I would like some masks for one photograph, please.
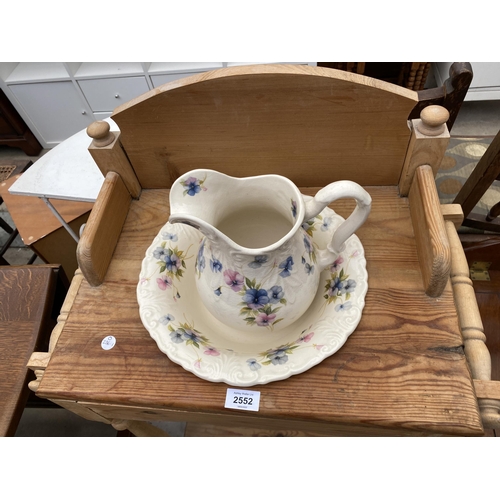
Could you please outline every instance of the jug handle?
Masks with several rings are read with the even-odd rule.
[[[366,221],[371,209],[371,198],[367,191],[358,184],[351,181],[338,181],[328,185],[323,188],[312,198],[305,202],[305,213],[304,222],[312,219],[331,203],[339,199],[348,198],[353,198],[356,202],[356,207],[350,215],[336,230],[331,240],[326,249],[318,252],[318,265],[323,268],[332,264],[344,249],[346,240]]]

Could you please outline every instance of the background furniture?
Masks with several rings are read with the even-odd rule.
[[[424,108],[430,105],[440,105],[447,109],[449,113],[449,117],[446,124],[449,132],[451,132],[454,123],[469,90],[473,77],[473,73],[471,64],[467,62],[456,62],[449,66],[448,77],[440,81],[440,84],[436,87],[418,91],[418,103],[409,115],[409,119],[417,119]]]
[[[471,64],[475,75],[474,80],[465,99],[466,101],[487,100],[496,100],[500,99],[500,62],[473,62]],[[450,62],[433,62],[432,69],[438,86],[442,85],[447,78],[448,73],[452,63]]]
[[[35,353],[30,363],[38,378],[29,385],[37,394],[89,419],[112,423],[117,429],[129,428],[133,433],[149,433],[146,422],[156,420],[190,421],[273,429],[290,429],[332,435],[482,435],[485,426],[498,427],[499,398],[497,385],[491,381],[490,359],[468,270],[456,230],[463,217],[456,205],[440,207],[434,181],[449,138],[445,123],[449,114],[442,108],[429,107],[408,129],[407,117],[419,100],[416,92],[383,82],[371,82],[359,75],[323,68],[282,65],[225,69],[166,86],[118,108],[113,115],[121,131],[110,133],[96,125],[90,132],[96,140],[89,148],[106,178],[77,249],[80,270],[75,274],[47,353]],[[362,322],[339,351],[305,373],[253,389],[261,391],[261,407],[258,413],[223,409],[227,385],[207,382],[189,373],[160,352],[140,321],[136,296],[137,282],[144,252],[168,218],[168,188],[175,179],[195,167],[213,168],[234,176],[281,173],[300,186],[319,186],[344,177],[366,185],[373,200],[372,215],[357,233],[365,249],[369,286]],[[338,201],[332,207],[345,218],[352,208],[350,201]],[[116,336],[116,348],[103,350],[100,343],[107,334]],[[301,188],[305,194],[315,194],[317,187]]]
[[[28,156],[35,156],[39,154],[42,149],[42,147],[34,135],[1,89],[0,90],[0,145],[5,145],[22,149]]]
[[[20,160],[16,160],[4,165],[0,165],[0,188],[3,183],[13,176],[16,176],[25,171],[32,165],[32,161]],[[19,233],[16,227],[12,227],[0,216],[0,228],[9,235],[0,248],[0,265],[9,265],[9,262],[5,261],[4,255],[13,243]],[[30,259],[27,264],[32,264],[36,258],[36,253]],[[3,199],[0,193],[0,204],[3,204]]]
[[[56,316],[61,304],[61,294],[63,290],[57,288],[59,267],[54,265],[34,266],[0,267],[0,353],[2,361],[0,365],[0,429],[0,436],[13,436],[29,397],[28,382],[34,378],[33,373],[26,366],[33,350],[47,350],[50,333],[56,322]]]
[[[332,62],[318,62],[318,66],[332,68],[364,75],[398,85],[413,90],[423,90],[432,63],[426,62]]]
[[[474,212],[474,208],[493,182],[500,179],[500,132],[499,132],[477,164],[469,178],[466,181],[457,195],[453,203],[461,205],[464,215],[463,225],[465,226],[488,231],[500,232],[500,200],[490,208],[489,213],[485,216]]]
[[[0,184],[0,193],[20,235],[25,245],[29,246],[41,259],[48,263],[61,265],[61,274],[65,274],[67,281],[71,279],[77,268],[76,250],[77,244],[61,223],[47,208],[43,201],[35,197],[13,195],[9,193],[9,187],[18,180],[19,176],[15,176]],[[81,227],[87,220],[93,205],[92,203],[86,202],[59,200],[54,200],[54,205],[62,217],[74,232],[78,233]]]

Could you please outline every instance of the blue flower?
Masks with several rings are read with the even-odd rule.
[[[328,291],[328,295],[333,296],[337,296],[338,293],[344,293],[343,291],[344,287],[344,283],[337,277],[330,281],[330,286]]]
[[[220,287],[215,290],[214,291],[214,292],[216,296],[220,296],[222,292],[221,291],[221,287]]]
[[[333,219],[331,218],[333,217],[326,217],[323,219],[323,223],[321,226],[321,231],[327,231],[331,225]]]
[[[176,318],[169,314],[167,314],[159,319],[159,322],[162,324],[166,325],[170,322],[176,320],[174,319]]]
[[[279,266],[280,269],[284,269],[279,274],[280,276],[284,278],[290,276],[290,273],[294,264],[292,256],[289,256],[286,260],[282,262]]]
[[[255,256],[254,261],[251,262],[247,265],[250,267],[256,269],[261,267],[262,265],[263,264],[267,262],[268,258],[268,256],[266,255],[257,255],[259,256]]]
[[[178,236],[177,235],[173,233],[163,232],[162,235],[165,240],[169,240],[175,242],[178,240]]]
[[[356,281],[351,279],[348,279],[344,285],[343,293],[352,293],[356,287]]]
[[[297,202],[293,200],[291,200],[291,208],[293,217],[296,218],[297,214]]]
[[[348,310],[352,307],[352,305],[350,301],[345,302],[347,303],[342,304],[338,304],[335,308],[336,311],[339,312],[343,311]]]
[[[258,309],[265,305],[269,302],[268,292],[264,289],[255,289],[251,288],[246,290],[245,294],[243,297],[243,301],[252,309]]]
[[[187,329],[182,335],[185,340],[190,340],[197,343],[201,342],[201,340],[199,336],[193,331],[189,329]]]
[[[270,298],[269,302],[275,304],[277,303],[284,297],[284,293],[281,286],[273,286],[268,292]]]
[[[306,235],[305,235],[303,240],[305,248],[308,253],[312,253],[313,251],[312,245],[310,240],[308,236]]]
[[[212,271],[215,272],[221,272],[223,267],[221,262],[217,259],[210,259],[210,266]]]
[[[175,343],[183,343],[183,334],[180,330],[176,330],[170,333],[171,341]]]
[[[304,221],[301,226],[304,231],[308,231],[310,227],[310,224],[306,221]]]
[[[305,270],[308,275],[311,275],[314,271],[314,265],[311,266],[310,264],[306,263],[305,266]]]
[[[260,369],[261,369],[261,365],[253,358],[247,360],[247,363],[249,367],[252,371],[256,371]]]
[[[178,256],[174,253],[170,254],[172,255],[168,255],[164,256],[163,260],[165,261],[167,270],[170,272],[172,272],[176,273],[179,268],[180,268],[182,263]]]
[[[269,351],[267,357],[272,361],[270,362],[274,365],[280,365],[285,364],[288,360],[288,355],[286,354],[287,348],[288,347],[281,347],[276,349]]]
[[[193,196],[201,191],[201,188],[199,180],[194,177],[190,177],[181,183],[186,188],[185,192],[190,196]]]
[[[165,260],[165,256],[169,254],[168,253],[166,249],[162,247],[157,247],[153,252],[154,259]]]

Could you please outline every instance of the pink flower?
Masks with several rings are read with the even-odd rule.
[[[162,290],[166,290],[166,289],[171,287],[172,283],[172,279],[169,277],[165,275],[160,277],[156,279],[159,288]]]
[[[244,281],[244,277],[239,273],[233,270],[227,270],[223,272],[225,282],[233,291],[238,292],[243,288]]]
[[[337,258],[331,266],[330,268],[331,272],[335,272],[344,261],[343,257],[341,256]]]
[[[276,317],[276,314],[272,314],[268,315],[265,313],[260,313],[256,318],[255,322],[256,321],[257,325],[263,327],[268,326],[273,322]]]
[[[321,350],[324,345],[314,344],[313,343],[313,347],[318,350]]]
[[[207,347],[205,351],[204,350],[204,354],[212,356],[218,356],[221,354],[215,348],[211,347]]]
[[[201,359],[197,359],[197,360],[194,364],[195,367],[197,368],[201,368]]]
[[[300,342],[306,342],[306,343],[310,341],[314,335],[314,332],[310,332],[310,333],[304,336],[302,336],[297,340]]]

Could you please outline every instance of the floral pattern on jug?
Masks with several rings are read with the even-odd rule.
[[[280,330],[296,321],[309,307],[318,289],[320,272],[338,256],[346,239],[364,222],[370,210],[371,198],[363,188],[349,181],[335,182],[320,190],[313,199],[305,200],[296,186],[287,178],[276,175],[236,178],[212,170],[198,169],[190,172],[175,181],[170,191],[171,214],[169,219],[172,224],[182,223],[196,228],[205,236],[199,247],[196,259],[197,287],[199,294],[210,313],[228,325],[250,331],[264,328],[270,331]],[[325,232],[330,228],[331,220],[320,215],[324,207],[339,197],[353,197],[358,205],[333,237],[330,245],[319,253],[314,243],[314,233],[319,230]],[[328,294],[332,297],[354,285],[342,276],[334,277]],[[167,263],[178,268],[176,260]]]
[[[181,185],[184,187],[183,196],[194,196],[198,193],[202,191],[207,191],[208,188],[204,186],[205,180],[206,180],[206,176],[202,179],[197,178],[193,176],[189,176],[181,181]]]
[[[188,255],[191,246],[185,250],[180,250],[177,246],[173,247],[169,242],[177,242],[178,236],[174,233],[170,232],[161,233],[163,240],[152,252],[153,259],[157,259],[157,273],[160,275],[156,277],[156,282],[159,289],[163,291],[171,290],[174,301],[181,298],[179,291],[174,280],[180,281],[187,267],[185,261],[193,257]],[[140,283],[147,283],[152,277],[152,275],[147,277],[143,277]]]

